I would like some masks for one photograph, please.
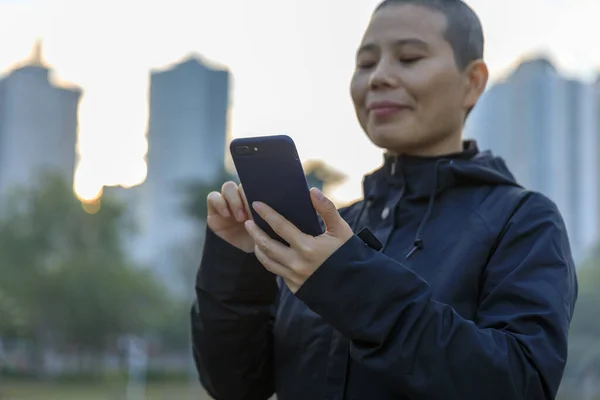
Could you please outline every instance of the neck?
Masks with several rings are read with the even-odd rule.
[[[417,146],[411,147],[406,147],[399,149],[387,149],[388,154],[395,156],[433,157],[437,157],[463,152],[463,142],[462,135],[451,135],[443,139]]]

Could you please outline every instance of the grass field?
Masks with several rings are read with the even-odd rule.
[[[65,384],[41,383],[0,381],[0,400],[126,400],[126,386],[122,384],[101,384]],[[147,385],[145,392],[145,400],[207,400],[211,399],[198,384],[174,383],[157,383]]]
[[[126,396],[126,387],[124,383],[97,384],[55,383],[29,383],[0,380],[0,400],[128,400]],[[145,389],[145,400],[212,400],[197,383],[150,383]],[[567,393],[563,390],[556,400],[581,400],[581,396]],[[587,400],[600,400],[600,397],[594,397]]]

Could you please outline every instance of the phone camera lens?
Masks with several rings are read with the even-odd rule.
[[[250,147],[248,146],[238,146],[236,147],[235,148],[235,153],[239,155],[246,155],[251,153],[252,151]]]

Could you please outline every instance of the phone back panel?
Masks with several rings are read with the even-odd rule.
[[[231,142],[230,149],[234,163],[248,201],[250,205],[255,201],[263,202],[271,207],[305,233],[315,236],[324,233],[311,201],[309,189],[303,169],[297,153],[296,147],[292,139],[285,135],[260,137],[235,139]],[[285,243],[256,213],[251,207],[253,219],[261,228],[273,238]]]

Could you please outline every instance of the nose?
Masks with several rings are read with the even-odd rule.
[[[373,90],[388,88],[394,88],[398,86],[399,82],[399,78],[395,72],[392,64],[389,60],[381,59],[377,65],[373,70],[369,80],[369,85],[372,91]]]

